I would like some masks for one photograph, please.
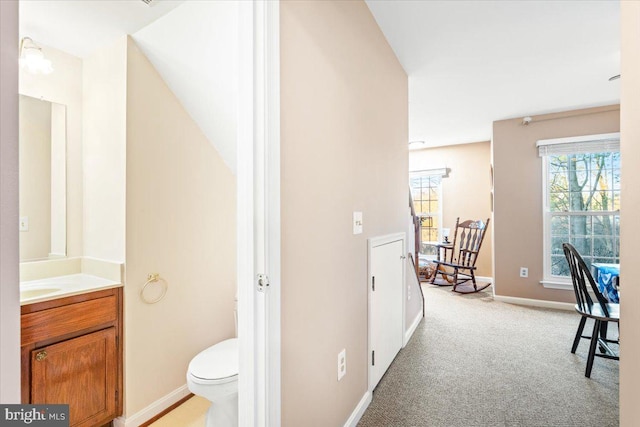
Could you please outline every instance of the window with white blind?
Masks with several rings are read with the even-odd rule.
[[[570,274],[561,243],[570,242],[579,252],[589,267],[593,262],[604,263],[619,263],[619,246],[620,172],[619,133],[537,141],[539,154],[543,161],[544,249],[544,278],[542,282],[546,287],[559,288],[567,288],[570,283]]]

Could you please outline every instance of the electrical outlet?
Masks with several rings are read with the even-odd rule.
[[[528,268],[526,267],[521,267],[520,270],[520,277],[527,278],[528,276]]]
[[[337,378],[339,382],[342,378],[343,378],[346,373],[346,349],[343,349],[338,355],[338,367]]]

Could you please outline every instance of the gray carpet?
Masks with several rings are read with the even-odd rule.
[[[359,423],[360,427],[405,426],[462,427],[525,426],[540,427],[559,426],[602,427],[619,425],[618,404],[619,362],[596,357],[590,380],[584,377],[589,340],[582,340],[575,355],[569,352],[579,320],[575,312],[525,307],[493,301],[491,287],[480,293],[463,295],[451,292],[451,288],[423,284],[426,303],[426,315],[406,347],[402,350],[374,391],[372,402]],[[609,338],[617,336],[617,327],[611,326]],[[585,331],[591,331],[593,325],[588,322]]]

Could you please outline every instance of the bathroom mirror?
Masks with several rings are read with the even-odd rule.
[[[20,241],[20,261],[29,261],[65,257],[66,253],[66,106],[22,95],[19,98],[19,219]]]

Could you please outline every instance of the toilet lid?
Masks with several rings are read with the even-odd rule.
[[[190,363],[188,370],[191,377],[195,382],[206,384],[221,383],[230,382],[237,379],[239,362],[238,343],[237,338],[233,338],[221,342],[204,350],[194,357]]]

